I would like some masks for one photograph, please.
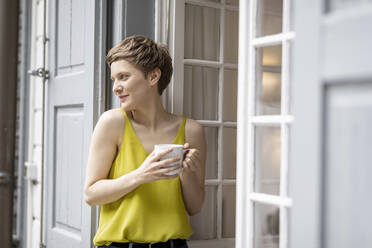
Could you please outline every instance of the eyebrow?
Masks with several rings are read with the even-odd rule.
[[[117,74],[110,75],[110,79],[113,80],[113,76],[117,76],[121,74],[129,74],[129,72],[127,71],[120,71],[116,73]]]

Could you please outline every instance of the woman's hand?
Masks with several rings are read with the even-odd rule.
[[[196,172],[201,170],[202,168],[201,162],[199,157],[200,153],[198,149],[190,149],[190,145],[189,143],[185,143],[184,145],[184,149],[188,149],[189,149],[189,151],[187,151],[185,156],[184,157],[183,163],[184,171],[187,172]]]
[[[172,151],[174,149],[170,148],[155,154],[154,150],[150,155],[149,155],[137,170],[139,178],[140,184],[151,182],[158,180],[166,179],[170,179],[178,177],[178,174],[172,175],[165,175],[165,174],[181,168],[181,165],[177,166],[174,166],[166,168],[161,168],[181,160],[177,157],[170,158],[159,161],[162,157]]]

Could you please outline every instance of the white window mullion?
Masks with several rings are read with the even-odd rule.
[[[226,185],[234,185],[236,184],[236,180],[234,179],[225,179],[221,180],[215,179],[206,179],[205,184],[208,186],[218,186],[219,184]]]
[[[223,179],[222,182],[223,185],[236,185],[236,180],[234,179]]]
[[[183,62],[184,56],[184,44],[185,10],[185,0],[178,0],[172,2],[174,5],[174,11],[172,16],[173,20],[172,31],[172,42],[169,43],[172,45],[171,49],[171,53],[173,57],[174,62],[173,63],[174,72],[171,83],[172,97],[171,111],[175,114],[182,115],[183,111],[184,72],[184,66]]]
[[[291,20],[290,11],[291,7],[290,0],[283,0],[283,27],[282,25],[283,32],[288,33],[290,30],[290,18]]]
[[[279,223],[279,228],[280,232],[279,237],[280,235],[279,242],[280,242],[279,245],[280,248],[287,248],[288,246],[288,229],[289,231],[288,224],[289,223],[288,218],[289,218],[288,213],[289,206],[281,206],[279,212],[280,210]]]
[[[254,202],[258,202],[264,204],[276,206],[280,206],[287,207],[292,206],[292,200],[289,198],[282,197],[280,196],[272,195],[261,193],[250,193],[249,195],[249,199]]]
[[[216,2],[211,2],[203,0],[186,0],[186,3],[203,7],[208,7],[213,8],[220,9],[224,8],[228,10],[237,11],[239,10],[239,7],[236,6],[226,5],[225,2],[218,3]]]
[[[217,239],[221,239],[222,235],[222,182],[222,163],[223,159],[222,150],[222,128],[220,125],[218,132],[218,174],[217,203]]]
[[[238,64],[228,63],[223,63],[223,67],[226,69],[233,69],[237,70],[238,68]]]
[[[285,32],[287,33],[283,33],[256,38],[254,40],[253,39],[251,44],[256,47],[261,47],[274,45],[278,45],[282,44],[283,41],[287,40],[291,40],[295,38],[295,33],[293,32]]]
[[[291,41],[294,37],[295,36],[294,32],[291,32],[290,29],[289,25],[290,19],[290,0],[283,0],[283,25],[282,30],[283,28],[284,35],[289,34],[292,36],[287,39],[283,40],[282,47],[282,75],[281,79],[282,85],[282,89],[281,93],[282,97],[282,102],[281,109],[282,115],[288,115],[289,113],[289,86],[290,60],[289,62],[290,54],[290,47]]]
[[[288,58],[289,56],[287,46],[288,48],[288,43],[287,41],[283,41],[282,46],[282,53],[281,82],[281,114],[284,115],[288,114],[288,96],[289,90],[288,92],[289,87],[288,82],[288,76],[289,72],[288,67],[289,69],[288,62],[289,64]]]
[[[282,115],[289,115],[289,111],[290,97],[289,93],[290,81],[289,77],[290,69],[290,48],[291,40],[295,37],[294,33],[292,33],[291,38],[283,40],[282,51],[282,75],[281,79],[282,83],[282,100],[281,109]],[[288,182],[289,160],[288,161],[289,153],[289,124],[281,123],[281,172],[280,179],[281,177],[280,192],[281,197],[288,198]],[[279,228],[280,232],[280,241],[279,248],[288,248],[288,233],[289,229],[288,224],[288,207],[282,206],[280,208],[280,216],[279,220],[280,226]],[[290,0],[283,0],[283,26],[282,28],[284,33],[290,33]]]
[[[255,144],[254,139],[254,125],[251,121],[251,117],[254,116],[255,106],[255,84],[256,76],[255,72],[256,68],[256,54],[254,46],[252,45],[252,41],[255,37],[256,15],[256,8],[257,4],[256,0],[252,0],[250,3],[249,15],[250,19],[249,24],[249,40],[248,45],[249,49],[248,53],[249,57],[248,63],[249,67],[248,86],[249,84],[248,95],[248,124],[247,131],[248,155],[247,159],[248,173],[246,180],[248,180],[248,184],[247,193],[249,197],[254,191],[254,149]],[[248,247],[254,247],[254,202],[248,197],[247,210],[247,227]]]
[[[197,59],[184,59],[184,64],[188,65],[205,66],[215,68],[220,68],[222,65],[223,64],[218,61],[213,61]]]
[[[248,225],[250,225],[249,213],[251,212],[248,206],[250,202],[247,196],[247,190],[249,187],[248,175],[249,177],[249,169],[247,165],[247,160],[249,156],[247,152],[248,144],[247,136],[248,111],[249,107],[247,93],[250,87],[248,83],[249,75],[249,64],[250,58],[249,53],[250,47],[248,46],[250,33],[246,26],[248,24],[251,29],[249,11],[250,9],[249,2],[245,1],[241,1],[239,5],[239,51],[238,90],[237,95],[238,93],[237,138],[237,171],[236,178],[237,182],[236,187],[236,248],[244,248],[252,244],[247,234]]]
[[[183,60],[185,65],[189,65],[204,66],[215,68],[222,68],[222,67],[226,69],[238,69],[238,65],[233,63],[223,63],[218,61],[214,61],[197,59],[185,59]]]
[[[251,121],[253,124],[257,124],[269,126],[278,126],[282,123],[292,123],[294,119],[293,116],[288,115],[284,116],[277,115],[269,116],[271,115],[266,115],[264,116],[253,116],[251,117]]]
[[[287,197],[288,195],[288,154],[289,134],[289,126],[286,124],[282,123],[281,126],[281,161],[280,182],[280,196],[283,197]]]
[[[219,88],[218,99],[219,105],[218,112],[219,110],[219,115],[218,119],[221,124],[218,131],[218,142],[219,146],[218,155],[218,180],[221,182],[218,186],[218,193],[217,216],[217,239],[222,239],[222,203],[223,191],[222,180],[223,174],[222,176],[223,167],[222,169],[223,153],[223,104],[224,68],[220,66],[219,71]],[[220,10],[220,42],[219,52],[220,54],[219,61],[222,65],[224,62],[224,25],[225,11],[223,7]],[[223,0],[223,5],[225,1]]]
[[[280,181],[280,196],[283,198],[287,198],[288,194],[288,153],[289,137],[288,132],[289,134],[289,128],[288,124],[282,123],[281,126],[281,158]],[[280,206],[279,230],[280,230],[279,236],[280,234],[279,243],[280,241],[279,248],[287,248],[288,240],[288,220],[287,215],[288,209],[284,208],[290,206]]]
[[[223,122],[216,120],[218,121],[206,120],[197,120],[198,122],[204,126],[215,127],[230,127],[235,128],[237,127],[237,123],[235,122]]]

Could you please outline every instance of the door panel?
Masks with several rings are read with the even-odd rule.
[[[372,124],[372,81],[368,83],[349,83],[342,85],[332,85],[326,88],[326,95],[325,110],[327,114],[325,122],[325,131],[327,135],[325,146],[326,151],[324,169],[324,200],[323,204],[324,247],[331,247],[345,248],[350,247],[369,247],[372,243],[372,227],[370,223],[372,216],[370,209],[372,209],[372,198],[369,197],[372,186],[372,181],[369,179],[372,174],[372,166],[370,166],[370,153],[372,145],[372,132],[369,131]]]
[[[90,137],[93,129],[93,123],[94,59],[94,37],[96,26],[95,19],[95,1],[79,1],[55,0],[49,2],[49,63],[50,77],[47,87],[47,109],[45,173],[45,204],[46,224],[45,222],[46,247],[91,247],[91,209],[84,201],[83,189],[84,183],[86,162]]]
[[[354,77],[358,78],[362,76],[372,77],[371,64],[372,51],[371,46],[372,34],[371,30],[372,16],[371,4],[363,5],[347,10],[331,13],[324,18],[324,47],[321,48],[324,52],[324,78],[327,80],[332,78],[332,77],[340,79],[347,77]]]

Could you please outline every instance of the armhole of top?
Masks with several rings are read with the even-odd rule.
[[[187,119],[184,115],[183,117],[183,124],[182,122],[183,126],[184,139],[184,143],[186,143],[186,125]]]
[[[122,141],[119,148],[118,153],[119,154],[122,149],[124,142],[125,134],[126,126],[127,116],[125,110],[120,107],[119,108],[123,114],[124,118],[123,124],[124,126],[123,131],[121,137],[122,137]]]

